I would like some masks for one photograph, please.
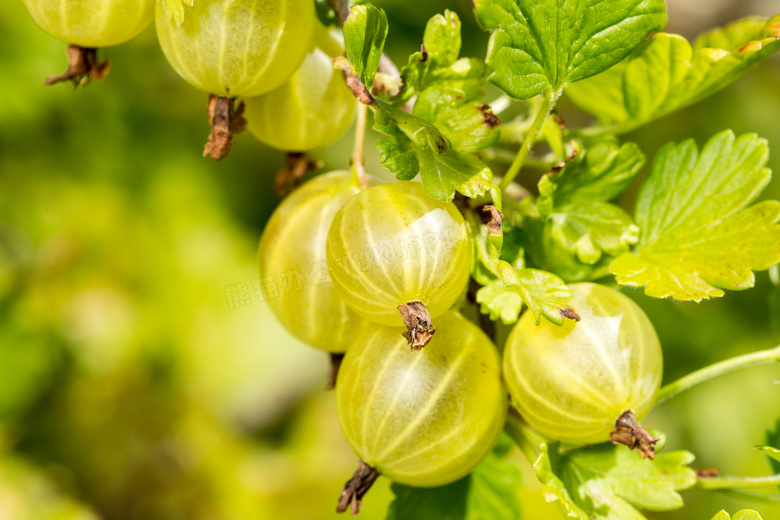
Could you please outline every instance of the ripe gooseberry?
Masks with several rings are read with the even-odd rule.
[[[350,307],[368,320],[387,326],[400,326],[404,322],[398,311],[399,305],[420,301],[433,318],[446,312],[460,296],[468,280],[471,262],[471,250],[469,246],[467,228],[461,215],[453,204],[435,200],[428,196],[420,183],[409,181],[400,181],[366,188],[349,200],[339,211],[333,221],[327,240],[327,258],[336,288]]]
[[[27,10],[38,25],[51,35],[65,42],[83,47],[103,47],[121,44],[133,38],[150,25],[154,16],[155,0],[23,0]]]
[[[246,110],[245,114],[250,132],[263,143],[281,150],[300,152],[312,150],[326,146],[337,140],[349,127],[354,117],[357,102],[345,83],[341,72],[335,70],[332,63],[332,56],[344,54],[343,45],[316,21],[317,30],[315,37],[315,48],[306,56],[300,67],[286,83],[269,93],[244,99]]]
[[[651,409],[662,378],[662,353],[657,336],[650,321],[638,305],[618,291],[593,283],[570,284],[573,295],[569,303],[580,315],[581,321],[566,320],[561,327],[544,320],[537,326],[531,313],[526,313],[514,327],[507,341],[503,362],[504,376],[514,405],[529,424],[542,433],[556,440],[580,444],[607,441],[619,418],[629,411],[638,421]]]
[[[493,448],[504,425],[507,409],[507,398],[500,372],[500,359],[496,348],[482,331],[458,313],[448,312],[438,318],[441,328],[426,348],[418,352],[409,351],[399,333],[399,328],[375,327],[354,340],[342,361],[336,385],[337,412],[342,430],[349,444],[365,464],[396,482],[419,487],[433,487],[453,482],[469,473]],[[351,495],[339,508],[343,509],[353,500]]]
[[[103,80],[111,69],[108,61],[99,62],[97,55],[97,48],[121,44],[135,37],[151,24],[154,16],[154,0],[24,0],[25,6],[36,23],[51,35],[69,44],[68,51],[69,67],[64,73],[46,79],[45,83],[49,85],[63,81],[71,81],[77,86],[86,84],[92,79]]]
[[[162,2],[158,2],[156,18],[157,33],[163,53],[176,72],[190,84],[204,91],[221,96],[258,96],[274,89],[286,81],[300,65],[311,46],[312,31],[315,18],[314,3],[310,0],[197,0],[190,6],[185,6],[183,22],[178,26],[168,20]]]
[[[335,171],[310,180],[287,197],[272,214],[261,237],[258,258],[261,283],[270,282],[279,294],[269,294],[267,300],[275,316],[290,333],[307,344],[331,352],[344,352],[355,334],[359,334],[367,323],[347,307],[331,283],[325,257],[325,244],[328,230],[335,214],[346,201],[360,189],[350,184],[350,172]]]

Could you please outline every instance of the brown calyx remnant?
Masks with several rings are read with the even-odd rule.
[[[67,53],[69,64],[68,69],[60,75],[48,77],[44,80],[44,84],[48,85],[52,85],[60,82],[69,81],[73,83],[74,87],[84,86],[94,79],[101,81],[108,75],[110,68],[110,64],[108,60],[98,61],[96,48],[86,48],[73,45],[69,45],[67,49]]]
[[[564,318],[574,320],[578,322],[581,321],[581,318],[577,312],[573,309],[569,307],[563,307],[558,309],[559,314]]]
[[[225,157],[233,146],[233,134],[244,132],[247,122],[243,117],[244,109],[244,102],[239,103],[238,107],[235,106],[235,98],[210,94],[208,104],[208,114],[211,130],[208,140],[203,153],[204,157],[210,156],[213,160],[218,161]]]
[[[487,226],[489,235],[500,235],[503,233],[502,228],[503,216],[501,212],[496,209],[493,205],[488,204],[488,205],[483,206],[482,210],[485,217],[489,214],[490,220],[485,221],[484,217],[483,219]]]
[[[626,411],[616,422],[616,429],[610,433],[610,441],[614,444],[622,444],[632,449],[636,449],[641,453],[644,458],[654,459],[654,446],[660,439],[652,437],[646,430],[639,425],[631,411]]]
[[[338,374],[341,363],[343,359],[344,355],[343,353],[330,353],[330,368],[326,385],[325,390],[331,390],[335,388]]]
[[[322,161],[311,161],[306,152],[288,152],[286,155],[286,167],[280,170],[277,174],[275,180],[275,189],[280,196],[286,195],[297,188],[305,174],[310,171],[315,171],[323,166]]]
[[[361,500],[379,476],[378,471],[361,460],[358,468],[353,475],[351,479],[346,482],[342,490],[336,510],[339,513],[344,513],[349,506],[352,516],[358,515],[362,505]]]
[[[406,339],[412,350],[419,350],[428,344],[436,330],[431,323],[431,317],[424,304],[420,302],[411,302],[397,306],[399,311],[408,330],[402,334]]]

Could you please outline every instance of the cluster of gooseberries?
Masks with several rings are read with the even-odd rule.
[[[429,198],[419,182],[401,181],[360,189],[347,172],[333,172],[314,178],[285,199],[272,216],[261,238],[259,257],[260,278],[326,264],[332,280],[270,299],[271,310],[291,333],[312,346],[335,353],[344,353],[336,382],[337,413],[345,437],[362,463],[343,491],[338,510],[359,510],[361,497],[380,473],[399,483],[421,487],[440,486],[466,476],[493,449],[507,417],[507,388],[513,404],[532,427],[552,438],[571,443],[617,442],[621,429],[641,432],[627,444],[645,444],[644,453],[651,457],[654,441],[634,422],[649,412],[661,382],[662,360],[658,339],[647,317],[633,301],[613,289],[590,283],[572,284],[571,305],[578,310],[580,321],[568,320],[562,327],[543,320],[538,326],[529,312],[516,323],[502,354],[481,329],[453,309],[467,286],[471,263],[470,232],[456,206]]]
[[[591,283],[573,284],[571,304],[582,319],[559,326],[524,315],[514,327],[502,354],[490,338],[456,310],[469,281],[472,258],[471,233],[456,205],[431,199],[419,182],[402,181],[365,187],[347,171],[334,171],[305,183],[281,203],[266,226],[259,247],[260,278],[290,272],[323,272],[320,282],[269,299],[270,307],[283,326],[304,343],[343,356],[336,382],[337,411],[344,435],[362,463],[343,491],[338,509],[358,511],[361,498],[380,473],[402,484],[424,487],[443,485],[465,476],[493,449],[507,417],[508,398],[529,424],[551,438],[571,443],[595,443],[618,438],[621,423],[632,431],[652,405],[661,381],[662,356],[652,325],[637,305],[615,290]],[[265,143],[285,151],[308,151],[334,142],[352,122],[356,104],[340,73],[334,73],[330,58],[343,52],[343,44],[317,21],[312,0],[196,0],[179,24],[170,21],[161,2],[156,6],[157,37],[170,64],[190,84],[213,95],[211,114],[214,129],[205,153],[219,159],[229,150],[242,113],[250,131]],[[41,28],[72,45],[71,69],[49,82],[68,80],[79,83],[104,77],[109,66],[97,62],[95,48],[119,44],[134,37],[154,19],[155,0],[24,0],[29,11]],[[653,440],[648,436],[644,452],[651,457]],[[244,107],[235,107],[234,99],[242,98]]]

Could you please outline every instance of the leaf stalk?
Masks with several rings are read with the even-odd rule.
[[[699,384],[734,371],[738,369],[780,361],[780,345],[774,348],[739,356],[720,362],[714,364],[691,373],[661,388],[656,399],[656,404],[664,401]]]
[[[558,97],[554,92],[552,88],[548,88],[543,95],[542,101],[534,120],[524,139],[520,149],[517,155],[507,171],[499,187],[502,192],[510,185],[521,169],[541,129],[544,122],[551,111]]]

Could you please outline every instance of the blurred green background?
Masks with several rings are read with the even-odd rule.
[[[278,201],[272,179],[284,162],[282,154],[264,147],[247,134],[239,136],[229,157],[218,164],[200,157],[207,133],[206,95],[187,86],[166,64],[151,28],[130,43],[104,51],[114,65],[107,81],[74,91],[67,85],[44,87],[41,79],[65,69],[65,45],[40,30],[28,16],[20,0],[0,1],[0,407],[0,520],[200,520],[333,518],[337,494],[357,462],[339,432],[332,392],[324,392],[328,357],[293,340],[254,297],[255,251],[263,225]],[[654,410],[644,423],[667,433],[669,449],[687,448],[697,454],[696,468],[714,467],[730,475],[766,475],[770,468],[752,449],[780,416],[780,372],[774,366],[740,372],[697,388]],[[714,361],[775,345],[780,338],[771,324],[780,312],[780,302],[766,273],[758,273],[755,289],[698,305],[655,301],[629,290],[656,324],[665,352],[667,381]],[[775,150],[770,166],[780,172],[780,61],[775,57],[710,99],[631,136],[651,157],[664,142],[694,136],[700,142],[724,128],[763,135]],[[468,2],[377,0],[391,19],[388,51],[398,64],[418,47],[427,18],[445,8],[458,9],[464,22],[464,55],[484,56],[487,38],[473,23]],[[687,1],[670,2],[670,29],[691,37],[703,28],[747,14],[775,14],[777,2]],[[684,510],[651,518],[708,519],[720,509],[756,508],[768,519],[780,518],[779,505],[732,495],[688,492]],[[558,519],[557,508],[544,503],[529,466],[517,456],[529,485],[519,490],[526,519]],[[391,498],[388,481],[380,479],[365,501],[362,519],[382,519]],[[349,133],[335,145],[314,154],[329,169],[346,168],[351,147]],[[386,179],[373,146],[368,145],[368,170]],[[780,183],[774,182],[763,196],[780,198]],[[576,120],[575,110],[564,102],[561,113]],[[249,301],[235,300],[245,290]]]

